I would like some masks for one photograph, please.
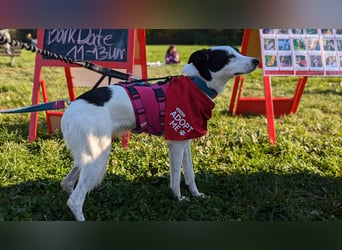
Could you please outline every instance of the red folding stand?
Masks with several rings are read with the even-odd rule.
[[[244,76],[237,76],[235,80],[229,108],[229,112],[234,115],[242,115],[259,114],[266,115],[267,119],[269,138],[269,144],[276,144],[276,137],[274,119],[275,117],[279,117],[283,115],[296,113],[298,106],[306,84],[308,77],[306,76],[299,78],[293,97],[272,97],[272,89],[270,76],[263,76],[265,97],[241,97],[244,80]],[[247,49],[250,42],[251,30],[246,29],[244,33],[241,50],[241,54],[248,55]],[[260,59],[259,69],[262,67],[262,63]]]
[[[140,67],[140,78],[147,78],[146,54],[145,35],[145,29],[130,29],[128,37],[128,43],[127,62],[95,62],[109,68],[115,68],[124,69],[128,72],[133,73],[135,67]],[[48,102],[48,96],[46,83],[44,79],[42,79],[42,66],[62,66],[64,67],[70,101],[74,101],[76,97],[74,92],[73,79],[71,72],[70,67],[77,67],[74,65],[70,65],[56,60],[44,59],[40,54],[36,54],[36,58],[33,87],[32,96],[32,105],[38,104],[40,101],[40,88],[42,92],[44,102]],[[53,133],[55,124],[59,125],[63,112],[50,111],[46,111],[46,117],[49,134]],[[38,116],[37,112],[31,113],[29,132],[28,141],[31,142],[36,139],[37,131]],[[44,29],[40,29],[38,32],[38,47],[43,48]],[[122,147],[128,147],[129,139],[129,133],[122,136]]]
[[[59,124],[64,112],[62,111],[45,111],[47,124],[48,126],[48,130],[49,134],[52,134],[54,130],[54,126],[56,126],[56,124]],[[72,82],[72,78],[70,69],[69,67],[65,67],[64,66],[67,83],[70,102],[75,100],[76,98]],[[40,79],[39,82],[41,89],[43,97],[43,102],[48,102],[48,96],[46,84],[45,79]]]

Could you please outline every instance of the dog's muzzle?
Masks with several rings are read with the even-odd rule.
[[[245,72],[240,72],[234,73],[235,76],[238,75],[249,73],[253,71],[257,68],[259,64],[259,60],[255,58],[254,58],[251,60],[250,69]]]
[[[259,64],[259,60],[255,58],[253,60],[252,58],[252,63],[256,68]]]

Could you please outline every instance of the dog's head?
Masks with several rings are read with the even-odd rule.
[[[232,47],[228,46],[219,46],[209,49],[203,49],[195,52],[189,57],[188,64],[183,67],[183,72],[189,76],[200,76],[207,82],[208,86],[214,88],[217,92],[222,92],[227,81],[231,78],[237,75],[244,74],[251,72],[256,69],[259,63],[258,59],[242,55],[238,50]]]

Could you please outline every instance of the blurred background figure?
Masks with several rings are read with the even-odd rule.
[[[176,47],[174,45],[170,45],[170,46],[167,51],[165,55],[165,63],[168,64],[172,64],[181,62],[179,60],[179,53],[177,51]]]
[[[9,42],[11,41],[11,37],[8,29],[0,29],[0,35],[4,36],[7,40]],[[5,54],[11,55],[12,54],[11,49],[9,43],[5,43],[4,46],[4,50]]]
[[[32,46],[36,46],[37,44],[37,39],[33,39],[31,33],[28,33],[26,37],[30,42],[31,47]]]

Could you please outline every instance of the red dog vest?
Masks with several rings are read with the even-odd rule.
[[[208,96],[213,98],[217,95],[214,90],[207,88],[206,84],[198,78],[192,79],[190,77],[182,76],[180,77],[172,77],[171,81],[167,82],[160,82],[156,84],[140,83],[121,83],[120,86],[124,87],[130,97],[133,106],[135,111],[136,121],[136,127],[133,131],[138,133],[145,132],[155,135],[160,135],[164,134],[165,138],[169,140],[181,140],[197,138],[207,133],[207,122],[210,118],[215,104]]]

